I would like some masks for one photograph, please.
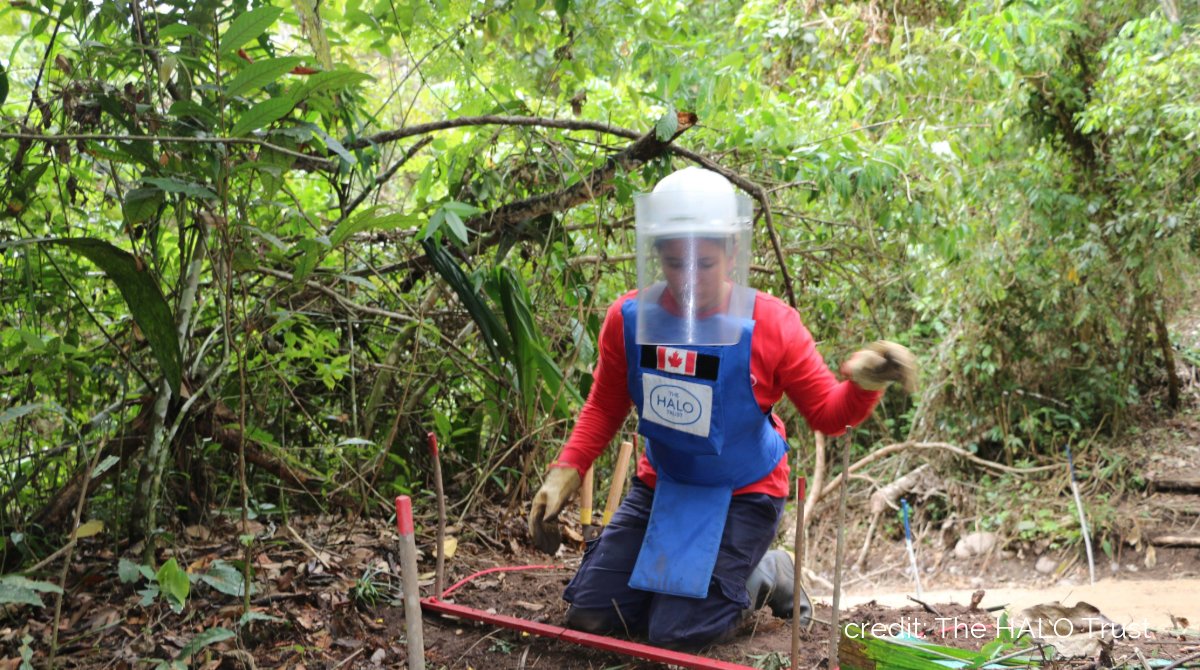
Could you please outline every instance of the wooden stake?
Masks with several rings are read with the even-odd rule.
[[[614,466],[613,478],[610,485],[607,499],[601,522],[603,526],[607,526],[618,506],[622,496],[630,457],[633,450],[633,443],[624,440],[620,446],[618,459]]]
[[[846,503],[852,439],[850,433],[851,427],[848,425],[843,442],[842,467],[842,476],[844,480],[840,489],[837,529],[835,550],[834,585],[832,598],[831,629],[829,648],[829,668],[836,670],[839,666],[838,647],[841,635],[840,620],[840,601],[845,545]]]
[[[407,638],[408,666],[409,670],[424,670],[423,625],[418,583],[419,579],[411,500],[408,496],[398,496],[395,501],[397,516],[397,527],[400,537],[400,553],[402,585]]]
[[[792,622],[791,669],[795,670],[798,666],[800,639],[800,613],[802,602],[802,569],[804,554],[803,529],[806,479],[802,475],[797,477],[796,517],[794,547],[794,584]]]
[[[444,564],[446,513],[443,480],[436,434],[432,431],[427,433],[427,438],[433,464],[435,489],[438,511],[437,544],[436,553],[435,584],[435,597],[440,598],[445,586],[444,577]]]

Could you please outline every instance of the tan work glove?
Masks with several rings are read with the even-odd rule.
[[[539,491],[534,496],[528,521],[529,532],[535,547],[549,554],[554,554],[561,543],[561,533],[558,521],[558,516],[569,499],[581,486],[581,477],[574,467],[552,467]]]
[[[915,392],[918,374],[916,360],[912,353],[904,346],[890,341],[880,340],[853,354],[841,367],[841,374],[865,390],[873,391],[885,389],[890,382],[899,382],[908,393]]]

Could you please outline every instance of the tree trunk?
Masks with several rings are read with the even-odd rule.
[[[1178,410],[1180,405],[1181,382],[1177,373],[1175,359],[1169,336],[1168,330],[1160,306],[1154,313],[1156,336],[1162,354],[1163,362],[1168,378],[1168,405],[1171,410]]]

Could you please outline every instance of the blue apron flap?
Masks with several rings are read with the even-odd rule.
[[[717,557],[732,496],[732,487],[699,486],[670,481],[660,477],[657,482],[649,520],[641,549],[629,582],[630,588],[692,598],[706,598]]]

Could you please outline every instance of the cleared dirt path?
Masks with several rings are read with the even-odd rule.
[[[1094,585],[1058,585],[1039,587],[1003,587],[987,589],[981,606],[1007,605],[1014,612],[1033,605],[1055,601],[1071,606],[1081,599],[1095,606],[1112,621],[1139,629],[1147,625],[1152,628],[1172,628],[1171,616],[1187,618],[1192,629],[1200,627],[1200,579],[1189,578],[1172,580],[1100,580]],[[843,597],[843,607],[852,607],[874,600],[881,605],[899,608],[914,605],[907,598],[913,591],[881,590],[871,591],[852,591]],[[964,604],[969,603],[973,589],[925,591],[922,599],[930,603],[954,602]],[[829,597],[814,597],[814,602],[829,605]]]

